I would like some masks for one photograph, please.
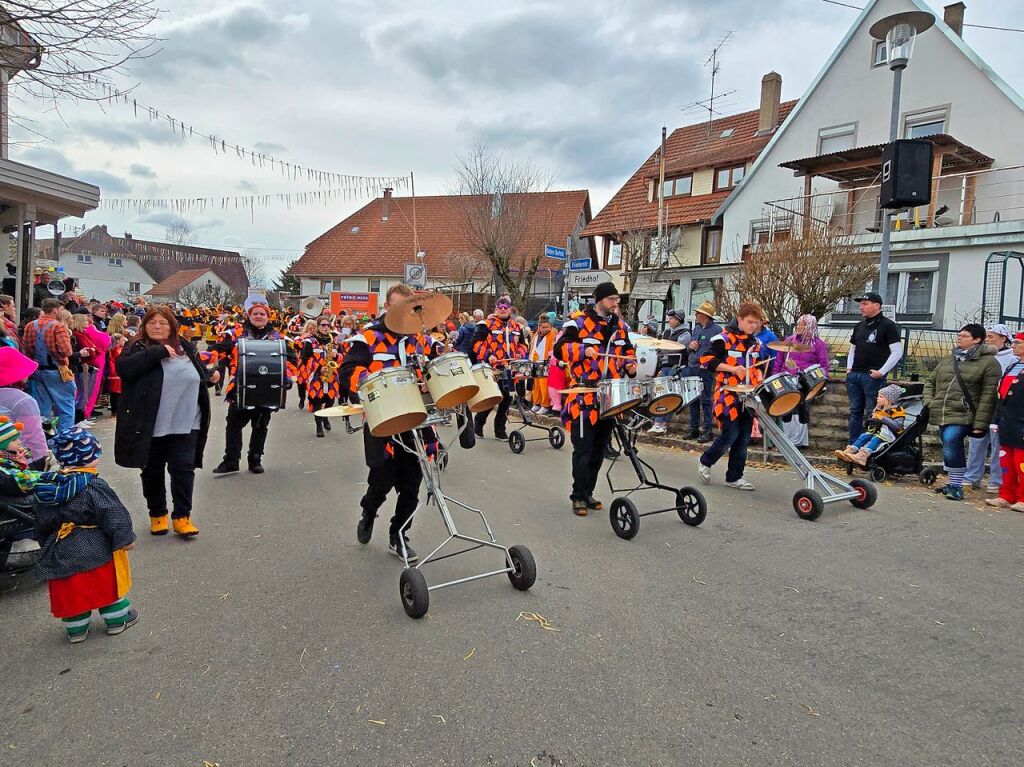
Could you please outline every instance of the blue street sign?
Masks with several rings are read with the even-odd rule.
[[[545,257],[562,260],[566,260],[567,252],[566,248],[549,245],[545,245],[544,252]]]
[[[583,258],[581,259],[574,259],[570,261],[570,270],[588,270],[591,266],[591,258]]]

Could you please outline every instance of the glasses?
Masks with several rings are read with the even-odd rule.
[[[317,326],[320,327],[330,327],[330,324],[328,323],[321,323]]]

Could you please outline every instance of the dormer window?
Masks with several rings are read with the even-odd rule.
[[[692,175],[688,174],[687,175],[664,179],[663,197],[690,196],[692,189]]]

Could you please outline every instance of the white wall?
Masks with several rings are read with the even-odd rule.
[[[110,266],[106,256],[91,254],[91,263],[80,263],[76,253],[63,253],[58,261],[64,269],[65,274],[78,279],[80,291],[85,296],[102,301],[123,299],[119,292],[128,289],[130,283],[135,282],[139,283],[139,293],[145,293],[155,285],[153,278],[136,262],[126,257],[122,259],[122,266]]]

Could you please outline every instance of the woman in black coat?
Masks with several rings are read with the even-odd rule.
[[[149,308],[143,319],[139,333],[117,359],[116,370],[122,381],[122,393],[119,401],[115,435],[115,460],[118,465],[142,469],[141,478],[151,523],[151,535],[162,535],[168,533],[168,515],[165,474],[169,474],[173,505],[172,522],[175,533],[185,537],[195,536],[198,531],[191,519],[194,471],[201,467],[210,421],[210,402],[207,388],[219,381],[219,373],[210,374],[199,358],[196,348],[188,341],[178,337],[178,325],[171,310],[165,306]]]

